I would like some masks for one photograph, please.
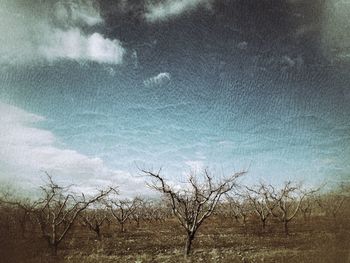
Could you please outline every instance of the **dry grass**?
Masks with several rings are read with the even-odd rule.
[[[185,260],[183,256],[182,248],[185,238],[181,229],[175,220],[168,220],[162,223],[144,223],[138,228],[132,224],[127,225],[127,233],[120,233],[117,226],[109,230],[104,228],[102,241],[95,240],[94,234],[78,225],[67,239],[59,248],[59,255],[55,258],[50,257],[45,241],[40,238],[37,229],[31,229],[24,238],[14,233],[4,233],[0,239],[0,262],[8,263],[19,262],[72,262],[83,263],[101,262],[105,263],[114,262],[210,262],[340,262],[350,262],[350,225],[348,220],[344,219],[335,226],[332,222],[323,218],[316,218],[306,223],[299,219],[296,224],[291,224],[291,236],[285,236],[282,227],[278,222],[270,223],[266,231],[262,234],[258,222],[250,222],[245,229],[232,220],[226,219],[213,218],[202,226],[194,242],[193,253],[189,259]]]

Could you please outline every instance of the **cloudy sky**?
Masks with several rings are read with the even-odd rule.
[[[218,176],[250,168],[245,182],[252,184],[261,180],[278,184],[289,179],[301,180],[310,185],[348,180],[350,175],[350,34],[347,20],[350,15],[349,1],[293,0],[278,1],[260,0],[165,0],[161,1],[95,0],[50,0],[46,1],[0,0],[0,181],[31,189],[41,183],[46,171],[62,182],[73,183],[86,189],[118,183],[122,192],[129,195],[145,193],[144,178],[139,176],[139,168],[156,169],[161,167],[169,179],[176,181],[190,171],[199,171],[208,166]]]

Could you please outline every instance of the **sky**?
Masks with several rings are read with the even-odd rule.
[[[131,196],[149,193],[139,168],[157,170],[162,166],[162,172],[170,181],[179,182],[190,172],[199,173],[207,167],[217,178],[244,170],[249,171],[242,180],[249,185],[262,181],[279,185],[288,180],[302,181],[306,185],[314,186],[327,182],[334,183],[350,180],[350,34],[347,18],[350,14],[350,2],[337,0],[280,0],[165,0],[159,1],[95,0],[0,0],[0,182],[31,190],[42,184],[46,171],[63,184],[74,183],[82,192],[117,184],[122,194]]]

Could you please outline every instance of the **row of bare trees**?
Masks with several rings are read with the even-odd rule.
[[[1,201],[6,204],[15,206],[21,210],[23,214],[20,221],[24,235],[27,219],[31,216],[40,228],[42,236],[47,242],[48,245],[51,250],[52,255],[56,255],[59,244],[63,241],[74,224],[79,215],[91,205],[101,200],[114,190],[113,188],[102,190],[93,196],[87,197],[84,194],[78,195],[70,191],[70,187],[62,187],[55,183],[50,175],[47,175],[48,183],[40,187],[41,195],[37,200],[32,201],[28,199],[24,201],[17,201],[5,196]]]
[[[305,203],[309,201],[309,197],[315,193],[320,189],[315,189],[303,190],[301,186],[288,181],[283,186],[278,189],[271,185],[261,184],[253,188],[247,187],[238,194],[243,198],[243,204],[239,204],[238,207],[241,210],[239,214],[244,214],[243,216],[245,220],[249,212],[254,212],[261,222],[262,230],[265,230],[267,221],[270,216],[272,216],[277,219],[283,224],[285,233],[287,236],[289,233],[288,225],[297,215],[301,211],[308,212],[310,207],[305,206]]]
[[[168,182],[160,170],[156,172],[144,170],[142,171],[149,179],[149,186],[161,194],[162,199],[156,200],[149,200],[138,197],[131,199],[120,198],[117,188],[113,187],[99,191],[88,197],[83,194],[79,195],[71,191],[71,187],[63,187],[56,184],[49,174],[47,184],[40,187],[41,195],[37,200],[26,199],[21,200],[4,193],[0,200],[0,211],[10,209],[24,237],[29,224],[39,229],[42,237],[46,240],[52,255],[56,255],[59,244],[66,239],[67,235],[75,225],[85,226],[95,234],[98,240],[102,239],[101,229],[105,226],[111,231],[109,227],[113,223],[120,226],[120,232],[126,232],[126,223],[134,221],[138,227],[144,222],[154,222],[161,225],[165,220],[175,217],[183,229],[186,239],[184,250],[185,257],[190,254],[193,242],[198,231],[205,221],[214,214],[219,217],[231,218],[245,226],[248,220],[253,217],[260,221],[263,233],[270,218],[274,218],[282,223],[285,234],[289,235],[289,223],[300,214],[307,221],[315,211],[335,219],[342,210],[345,201],[348,196],[334,192],[320,195],[318,189],[311,189],[305,190],[301,186],[290,181],[278,188],[274,186],[261,183],[257,186],[247,187],[237,182],[246,172],[235,173],[225,178],[217,179],[206,169],[201,176],[190,175],[184,186],[178,187]],[[0,228],[4,222],[11,222],[11,219],[0,218]]]
[[[262,232],[265,232],[268,221],[274,219],[282,223],[285,234],[289,236],[289,224],[298,216],[303,218],[305,222],[309,221],[312,215],[326,216],[326,218],[331,218],[334,224],[336,224],[337,215],[342,212],[344,202],[349,198],[349,191],[337,191],[321,193],[321,187],[313,189],[303,189],[301,185],[288,181],[278,188],[262,183],[253,187],[241,187],[238,191],[226,196],[225,200],[219,206],[217,210],[217,214],[224,217],[230,217],[234,219],[245,227],[247,222],[248,218],[256,218],[260,221]]]

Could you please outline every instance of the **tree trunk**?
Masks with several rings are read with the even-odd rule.
[[[288,236],[289,235],[288,222],[289,221],[284,221],[284,231],[286,236]]]
[[[303,217],[305,222],[309,222],[311,217],[311,211],[306,211],[304,212],[303,213]]]
[[[56,243],[51,244],[53,243],[50,244],[51,256],[55,257],[56,255],[57,257],[57,252],[58,244]]]
[[[124,222],[121,222],[121,232],[124,233],[125,231],[125,229]]]
[[[96,239],[101,240],[101,237],[100,228],[98,225],[96,228],[96,232],[95,230],[97,237],[98,238]]]
[[[22,238],[25,238],[26,230],[26,219],[22,219],[24,220],[20,222],[21,232]]]
[[[188,233],[185,247],[185,257],[189,256],[191,252],[192,242],[194,238],[194,233]]]
[[[243,219],[243,223],[244,233],[247,233],[247,223],[246,216],[243,216],[242,221]]]
[[[56,232],[56,227],[55,223],[52,223],[51,225],[52,231],[52,235],[50,239],[49,238],[49,243],[51,250],[51,254],[52,256],[56,256],[57,254],[57,248],[58,244],[56,237],[57,233]]]
[[[305,222],[309,221],[308,220],[307,216],[307,212],[303,212],[303,217]]]
[[[266,219],[262,220],[262,231],[264,232],[266,228]]]

